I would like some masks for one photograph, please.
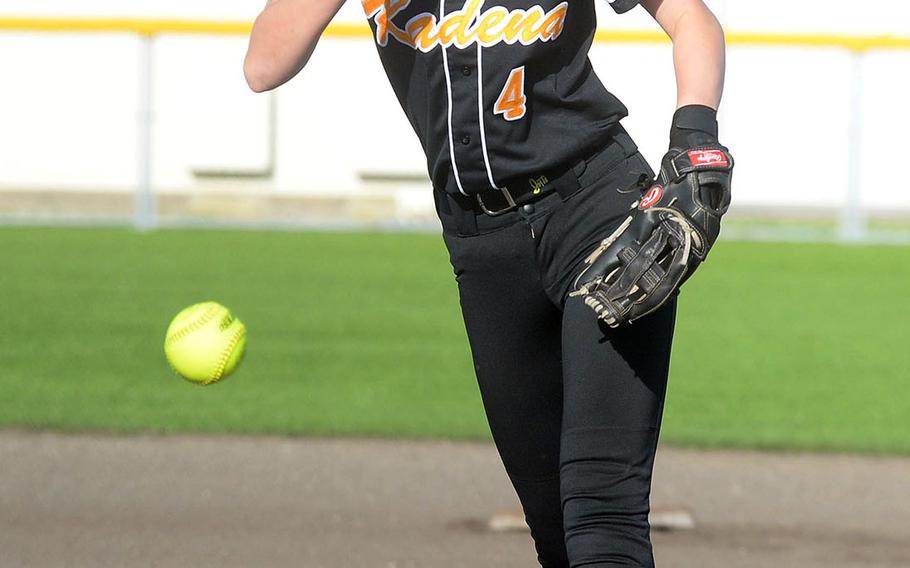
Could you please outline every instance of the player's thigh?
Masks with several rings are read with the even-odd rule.
[[[597,319],[581,298],[570,298],[565,305],[562,334],[564,355],[563,368],[565,411],[563,425],[567,432],[574,429],[652,432],[655,436],[660,424],[667,383],[676,309],[675,301],[631,325],[625,325],[617,329],[611,329]]]
[[[641,153],[636,152],[605,168],[590,166],[578,181],[583,188],[568,198],[547,221],[546,227],[540,230],[540,256],[545,269],[544,278],[549,293],[554,302],[562,302],[569,291],[573,281],[584,267],[585,260],[595,248],[621,224],[629,214],[630,208],[642,196],[635,183],[653,174]]]
[[[561,364],[561,313],[550,301],[541,286],[533,248],[527,228],[518,224],[493,234],[463,238],[446,236],[456,274],[462,311],[472,353],[477,378],[491,430],[507,471],[515,478],[532,478],[557,474],[562,403]]]

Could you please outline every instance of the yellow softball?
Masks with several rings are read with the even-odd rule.
[[[244,355],[246,343],[246,326],[224,306],[215,302],[204,302],[189,306],[177,314],[168,327],[165,340],[164,349],[168,363],[182,377],[194,383],[206,385],[218,382],[232,373],[236,368]]]

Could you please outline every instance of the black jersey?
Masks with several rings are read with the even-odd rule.
[[[592,150],[608,138],[611,127],[628,113],[624,105],[606,90],[593,71],[588,55],[596,29],[595,0],[529,0],[362,0],[373,30],[380,56],[394,90],[426,153],[430,176],[436,188],[468,194],[488,191],[533,172],[555,168]],[[616,12],[626,12],[640,0],[608,0]]]

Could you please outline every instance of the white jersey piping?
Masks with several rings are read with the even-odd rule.
[[[485,132],[484,115],[483,78],[482,55],[482,46],[478,41],[477,48],[478,106],[478,115],[484,161],[489,181],[492,188],[498,189],[493,176],[491,168],[490,157],[488,152]]]
[[[449,70],[445,44],[441,46],[442,51],[445,77],[447,86],[448,110],[448,132],[450,155],[453,171],[457,186],[459,190],[463,195],[467,195],[463,188],[456,161],[454,149],[453,124],[453,98],[450,73]],[[440,0],[440,22],[445,16],[445,0]]]

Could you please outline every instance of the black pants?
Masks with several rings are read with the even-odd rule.
[[[642,194],[625,192],[640,175],[653,172],[621,128],[613,140],[595,155],[578,163],[570,174],[577,180],[575,192],[549,193],[530,206],[494,218],[463,209],[464,201],[437,192],[437,208],[459,289],[461,305],[485,409],[497,449],[522,504],[541,563],[545,568],[620,566],[654,566],[648,524],[650,482],[663,407],[676,307],[671,304],[634,324],[614,331],[598,323],[593,312],[578,299],[565,297],[586,256],[625,218],[630,206]]]

